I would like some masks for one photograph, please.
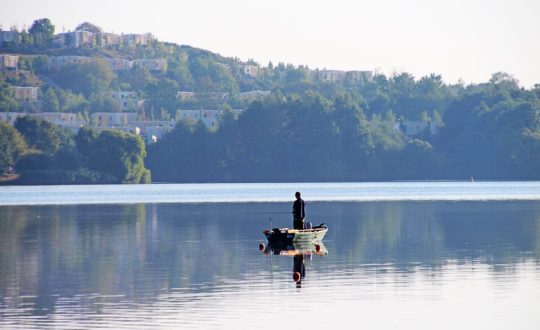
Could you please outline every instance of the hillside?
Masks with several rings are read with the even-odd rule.
[[[530,90],[521,88],[512,76],[502,72],[494,73],[490,81],[478,85],[446,84],[438,74],[416,78],[406,72],[388,76],[376,72],[322,70],[282,63],[261,65],[252,61],[245,62],[188,46],[161,42],[150,35],[117,35],[104,32],[88,23],[82,24],[83,30],[57,34],[51,33],[51,23],[35,21],[33,31],[0,31],[12,33],[13,39],[0,42],[3,65],[0,80],[0,113],[27,113],[51,121],[48,114],[59,114],[56,124],[67,127],[76,133],[80,126],[88,126],[99,131],[108,128],[139,134],[147,143],[148,156],[145,162],[155,180],[180,182],[237,181],[317,181],[451,179],[540,179],[540,85]],[[80,166],[93,170],[92,179],[107,178],[99,173],[107,167],[93,167],[85,161],[76,138],[65,132],[64,142],[54,151],[37,150],[54,158],[60,150],[68,150]],[[57,171],[62,169],[61,162],[52,160],[46,165]],[[16,158],[12,157],[1,168],[17,167]],[[32,162],[26,160],[26,170],[32,172]],[[141,150],[137,157],[144,157],[146,150]]]

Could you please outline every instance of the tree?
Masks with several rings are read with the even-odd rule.
[[[0,120],[0,174],[5,173],[8,169],[16,164],[20,157],[22,155],[27,152],[27,148],[26,144],[24,140],[17,130],[10,125]]]
[[[101,33],[102,31],[102,29],[96,25],[93,24],[89,22],[84,22],[80,24],[75,28],[75,31],[87,31],[95,33]]]
[[[104,60],[96,59],[84,63],[76,64],[66,65],[56,72],[51,72],[51,77],[61,86],[66,89],[70,89],[76,93],[82,93],[87,97],[108,89],[115,75],[109,65]]]
[[[34,42],[39,45],[43,45],[48,43],[52,41],[52,38],[54,34],[55,27],[48,18],[39,19],[34,21],[29,31],[30,35],[34,38]]]
[[[56,126],[42,119],[36,117],[27,116],[16,119],[14,126],[24,138],[29,147],[47,153],[52,154],[56,152],[60,146],[61,138]]]
[[[20,107],[19,103],[14,99],[9,89],[9,85],[3,81],[1,79],[0,82],[0,112],[14,112],[19,111]]]
[[[92,170],[108,173],[115,177],[118,183],[146,183],[150,182],[150,171],[144,167],[143,161],[146,156],[146,152],[144,143],[140,137],[126,132],[111,130],[105,130],[98,135],[95,139],[85,133],[86,140],[90,141],[86,151],[88,160],[88,167]],[[85,137],[81,137],[80,142],[85,139]]]

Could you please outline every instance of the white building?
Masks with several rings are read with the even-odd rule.
[[[133,91],[107,91],[102,93],[112,98],[116,101],[123,111],[128,110],[132,110],[137,109],[140,100],[137,93]]]
[[[221,117],[226,110],[181,110],[178,112],[178,116],[177,120],[185,120],[189,122],[194,123],[200,120],[205,124],[208,129],[213,128],[218,126]],[[230,110],[237,116],[244,110],[234,109],[236,110]]]
[[[123,127],[131,125],[132,122],[136,120],[137,116],[136,112],[99,112],[91,114],[91,126],[99,128],[106,128]]]
[[[239,94],[239,97],[240,101],[245,102],[250,102],[258,100],[262,100],[267,97],[271,94],[271,91],[258,90],[254,90],[254,91],[243,92]]]
[[[9,88],[11,92],[13,97],[17,100],[22,101],[36,101],[38,98],[38,92],[39,88],[37,87],[28,87],[14,86],[10,86]]]
[[[8,123],[13,126],[15,121],[17,120],[17,118],[23,117],[27,115],[26,113],[18,112],[0,112],[0,120],[4,122]]]
[[[139,132],[143,139],[148,142],[155,142],[159,139],[161,139],[163,135],[171,131],[176,126],[176,121],[172,120],[168,121],[133,121],[131,124],[134,132]]]
[[[48,112],[42,112],[44,113],[30,114],[30,116],[34,116],[40,118],[49,122],[56,125],[68,128],[76,133],[81,127],[87,124],[85,120],[81,118],[79,114],[75,113]]]
[[[18,32],[16,31],[8,31],[0,30],[0,46],[4,44],[5,43],[15,43],[17,40]],[[8,9],[4,7],[5,11],[6,10]]]
[[[79,64],[87,62],[88,62],[92,59],[90,57],[82,56],[55,56],[57,57],[53,57],[49,58],[48,63],[48,68],[51,69],[56,69],[69,64]]]
[[[128,70],[133,68],[133,61],[127,60],[128,59],[116,58],[107,58],[105,59],[104,59],[111,68],[111,69],[115,71]]]
[[[255,65],[253,65],[245,64],[240,67],[241,72],[245,75],[247,75],[254,78],[257,77],[257,76],[259,72],[259,66]]]
[[[17,70],[18,66],[19,57],[18,56],[3,54],[1,55],[0,56],[0,70],[8,69],[13,70]]]
[[[162,59],[139,59],[132,61],[133,63],[133,67],[136,68],[145,68],[150,71],[164,71],[166,68],[166,60]]]
[[[438,132],[438,126],[429,121],[428,122],[422,121],[404,121],[400,123],[396,123],[393,127],[394,131],[402,131],[406,135],[410,137],[416,136],[423,132],[428,128],[432,135],[436,135]]]

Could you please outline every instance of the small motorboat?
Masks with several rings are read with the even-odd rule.
[[[309,242],[321,242],[328,230],[328,228],[323,222],[322,224],[306,229],[275,228],[271,230],[266,229],[262,232],[267,238],[269,243],[276,243]]]

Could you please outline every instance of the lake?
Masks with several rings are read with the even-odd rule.
[[[408,329],[539,329],[540,323],[540,182],[398,182],[394,183],[329,183],[78,186],[58,186],[0,187],[0,328],[13,329],[177,328],[186,329],[246,329],[303,328],[326,329],[340,325],[345,328]],[[303,191],[308,220],[315,224],[326,223],[330,229],[322,244],[307,244],[278,248],[268,247],[262,229],[291,225],[290,210],[295,190]],[[293,270],[303,269],[300,283],[293,281]]]

